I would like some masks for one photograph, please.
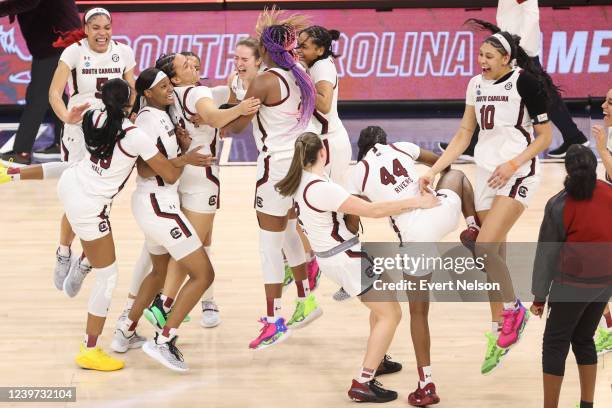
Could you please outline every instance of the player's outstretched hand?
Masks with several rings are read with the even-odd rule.
[[[419,201],[419,208],[427,209],[428,208],[432,208],[437,206],[441,204],[439,198],[433,194],[432,194],[428,192],[426,193],[421,195]]]
[[[216,157],[209,154],[202,154],[198,151],[204,147],[202,146],[198,146],[188,152],[184,155],[184,159],[186,163],[192,165],[200,167],[207,167],[212,165],[216,163]]]
[[[496,168],[488,180],[488,184],[490,188],[498,189],[506,185],[506,184],[515,172],[515,170],[509,162],[506,162],[496,167]]]
[[[179,125],[178,124],[175,128],[175,132],[177,139],[177,141],[180,147],[182,152],[186,152],[188,150],[191,143],[192,139],[189,134],[189,133],[186,129]]]
[[[243,100],[239,105],[241,115],[246,116],[254,114],[258,112],[261,102],[258,98],[250,97],[250,98]]]
[[[63,123],[70,124],[77,124],[82,121],[82,117],[85,111],[90,107],[90,103],[86,103],[72,107],[69,111]]]

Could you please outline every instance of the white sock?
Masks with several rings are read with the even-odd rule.
[[[66,257],[70,256],[71,254],[70,246],[61,245],[60,243],[58,251],[59,255]]]
[[[494,336],[498,337],[499,333],[501,330],[501,326],[498,321],[494,321],[492,322],[491,323],[491,332]]]
[[[121,324],[120,329],[124,334],[126,337],[130,337],[134,332],[136,330],[129,330],[131,326],[132,326],[134,322],[128,318],[126,318]]]
[[[169,342],[170,340],[176,336],[177,329],[175,328],[167,328],[165,327],[161,333],[159,333],[156,339],[156,344],[161,344]]]
[[[515,310],[515,312],[518,308],[518,302],[515,300],[511,302],[503,302],[503,309],[506,310]]]
[[[466,223],[468,227],[473,227],[479,230],[480,230],[480,228],[477,223],[474,216],[469,216],[465,218]]]
[[[358,374],[355,378],[356,381],[363,384],[364,383],[368,382],[374,379],[375,372],[376,370],[363,367],[361,367]]]
[[[86,256],[84,255],[86,254],[83,254],[81,259],[80,263],[85,266],[91,266]]]
[[[303,298],[298,296],[298,300],[303,301],[309,296],[310,292],[309,281],[307,277],[306,279],[305,279],[301,281],[303,286],[304,293],[304,297]]]
[[[423,366],[425,367],[420,367],[418,368],[419,376],[419,384],[421,388],[425,387],[428,384],[433,382],[432,377],[431,366]]]
[[[125,305],[124,310],[131,310],[131,309],[133,306],[135,299],[133,298],[129,298],[128,296],[128,298]]]

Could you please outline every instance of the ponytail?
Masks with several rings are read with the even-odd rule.
[[[555,85],[549,74],[538,64],[534,63],[533,59],[527,55],[525,51],[520,45],[521,37],[502,30],[494,24],[481,20],[472,18],[467,20],[464,24],[474,27],[478,29],[488,31],[494,34],[500,33],[509,43],[511,48],[511,53],[507,52],[499,40],[493,36],[487,38],[484,42],[491,44],[494,47],[503,55],[510,55],[511,61],[516,59],[516,64],[525,71],[529,73],[536,78],[540,85],[540,88],[545,94],[548,104],[553,100],[559,97],[561,89]]]
[[[581,145],[573,144],[567,151],[565,159],[565,166],[567,173],[564,183],[565,190],[572,199],[579,200],[587,200],[591,198],[596,185],[597,174],[596,176],[597,160],[591,149]]]
[[[310,167],[316,163],[318,153],[323,148],[323,144],[319,136],[310,132],[305,132],[296,139],[294,153],[291,164],[286,176],[275,185],[275,189],[283,196],[293,196],[297,190],[301,182],[302,173],[303,169]]]
[[[387,134],[381,127],[377,126],[369,126],[361,130],[360,135],[358,141],[358,147],[359,149],[357,157],[357,161],[361,161],[372,147],[377,143],[387,145]]]
[[[101,114],[106,113],[106,117],[102,127],[97,127],[94,118],[95,110],[90,110],[85,113],[82,124],[86,146],[89,153],[96,158],[101,159],[106,159],[112,156],[115,145],[117,141],[122,139],[125,135],[123,128],[123,121],[125,117],[124,109],[129,106],[130,92],[130,86],[124,79],[114,78],[105,83],[101,90],[103,103],[105,108]],[[98,116],[96,123],[100,118]]]

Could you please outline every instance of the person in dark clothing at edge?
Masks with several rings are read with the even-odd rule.
[[[497,25],[503,30],[521,36],[521,44],[536,66],[541,67],[539,55],[541,51],[540,42],[541,32],[539,22],[539,13],[538,0],[498,0],[497,17]],[[547,155],[552,158],[562,159],[571,145],[576,144],[589,145],[588,139],[577,127],[560,95],[556,94],[549,105],[549,118],[559,130],[563,138],[563,142],[559,147],[549,150]],[[474,149],[477,143],[480,129],[476,127],[469,145],[459,159],[466,161],[474,161]],[[447,149],[448,143],[438,143],[438,148],[443,151]]]
[[[532,292],[535,297],[531,310],[534,315],[541,316],[548,297],[549,311],[543,339],[542,359],[544,394],[544,408],[557,408],[565,369],[565,361],[571,344],[578,366],[581,388],[580,408],[592,408],[596,381],[597,365],[597,355],[593,338],[596,328],[612,292],[612,230],[610,226],[612,219],[612,185],[596,178],[597,159],[590,149],[581,145],[573,145],[568,149],[565,160],[567,175],[564,183],[565,189],[550,199],[547,203],[539,235],[537,252],[534,264],[532,282]]]
[[[12,24],[17,19],[28,48],[32,56],[31,79],[26,92],[26,103],[15,139],[13,150],[0,156],[1,160],[5,162],[12,161],[11,166],[27,165],[31,163],[31,151],[37,134],[46,112],[50,110],[48,99],[48,91],[55,70],[57,66],[62,49],[53,47],[53,43],[58,37],[60,32],[65,32],[77,29],[81,26],[78,10],[74,0],[2,0],[0,4],[0,17],[8,16]],[[51,111],[52,116],[55,127],[55,136],[54,143],[49,147],[33,154],[38,159],[49,158],[60,158],[60,150],[59,146],[63,124]]]

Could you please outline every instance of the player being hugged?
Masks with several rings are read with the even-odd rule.
[[[486,271],[492,281],[501,284],[501,296],[491,300],[492,333],[487,333],[488,341],[487,351],[481,370],[483,374],[488,373],[498,365],[500,360],[520,338],[530,314],[515,295],[510,274],[504,259],[504,244],[507,234],[519,218],[536,192],[540,181],[538,155],[550,145],[552,138],[552,129],[547,116],[548,101],[558,91],[551,79],[541,68],[535,65],[519,44],[520,38],[507,32],[502,32],[494,25],[480,20],[470,19],[471,24],[494,33],[481,44],[478,61],[483,72],[470,80],[466,94],[466,107],[460,127],[443,155],[420,180],[421,188],[425,189],[432,184],[435,176],[457,158],[468,145],[474,128],[480,126],[479,139],[475,149],[476,172],[475,191],[475,207],[482,226],[477,240],[476,255],[483,258]]]
[[[174,184],[181,174],[181,166],[186,165],[186,160],[171,164],[158,149],[153,141],[125,117],[130,110],[131,88],[125,80],[116,78],[108,81],[100,90],[104,109],[87,111],[83,119],[83,131],[87,155],[63,172],[58,184],[58,193],[70,225],[80,240],[85,254],[90,261],[96,280],[89,299],[87,325],[85,339],[75,360],[83,368],[104,371],[120,370],[125,363],[106,354],[97,346],[98,338],[101,335],[117,278],[117,267],[114,244],[109,217],[112,201],[125,185],[139,157],[146,162],[165,183]],[[187,156],[194,159],[191,164],[208,165],[208,157],[192,154]],[[72,284],[73,277],[78,271],[72,268],[64,284]]]
[[[283,197],[293,198],[299,222],[314,250],[323,273],[343,288],[352,296],[364,296],[372,287],[371,277],[367,276],[367,271],[362,275],[362,263],[371,263],[367,254],[361,251],[361,246],[355,228],[349,227],[355,223],[346,221],[344,214],[376,218],[387,217],[418,208],[431,208],[440,204],[438,198],[431,194],[427,194],[400,200],[371,203],[352,195],[342,187],[330,180],[325,171],[325,164],[327,160],[327,151],[318,135],[308,132],[301,135],[295,142],[295,150],[289,171],[285,177],[274,186]],[[362,402],[388,402],[397,398],[397,393],[383,388],[375,379],[377,372],[384,368],[384,358],[401,317],[401,309],[397,301],[369,301],[362,297],[362,302],[370,311],[370,335],[363,364],[348,393],[351,399]]]

